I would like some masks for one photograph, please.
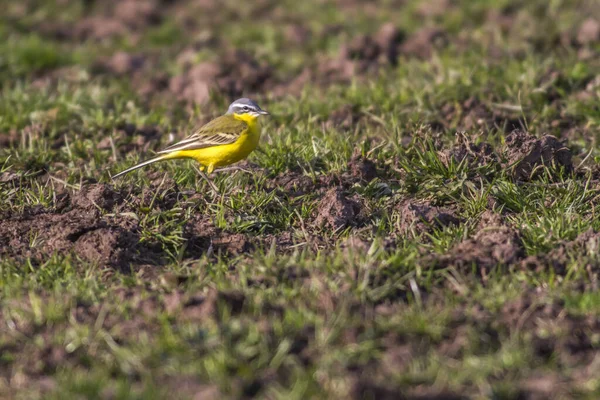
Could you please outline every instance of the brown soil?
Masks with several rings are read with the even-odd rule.
[[[93,14],[88,12],[86,16],[75,23],[57,22],[48,19],[36,26],[36,30],[42,34],[60,40],[78,41],[92,40],[100,42],[120,37],[127,36],[129,40],[137,41],[141,30],[162,23],[165,10],[169,8],[168,2],[157,0],[126,0],[122,1],[108,0],[101,2],[87,2],[88,8],[95,7]]]
[[[515,179],[520,180],[527,181],[539,176],[543,173],[543,167],[562,168],[569,173],[573,168],[571,150],[555,137],[547,134],[539,139],[528,133],[521,131],[514,131],[506,137],[506,144],[503,152],[506,159],[505,168],[510,168]]]
[[[572,241],[561,243],[548,252],[533,256],[528,257],[520,263],[523,268],[540,272],[551,270],[560,275],[566,275],[566,266],[572,256],[577,256],[582,257],[586,261],[588,272],[593,266],[596,267],[597,263],[594,258],[596,253],[600,247],[600,234],[591,229],[578,236]]]
[[[330,114],[325,123],[325,127],[332,129],[336,129],[344,131],[350,131],[356,129],[357,125],[361,119],[361,115],[359,110],[355,106],[349,105],[345,105],[335,110]]]
[[[467,272],[474,267],[482,277],[486,276],[490,269],[498,265],[513,265],[524,257],[525,253],[519,232],[505,224],[500,216],[490,211],[486,211],[481,217],[477,231],[472,237],[458,244],[446,254],[439,256],[430,256],[425,258],[425,264],[431,263],[442,268],[453,266]]]
[[[229,98],[237,98],[248,93],[261,93],[274,86],[273,70],[269,65],[259,62],[246,52],[238,50],[228,52],[216,62],[206,62],[191,66],[183,74],[170,78],[169,89],[178,99],[198,104],[202,104],[209,100],[210,91],[216,90]]]
[[[509,112],[493,108],[480,99],[472,96],[461,103],[444,104],[441,108],[441,118],[431,121],[434,127],[438,126],[443,129],[447,129],[455,127],[459,130],[472,131],[497,128],[505,132],[510,132],[514,130],[521,129],[525,126],[524,121],[522,121],[521,116],[513,112]]]
[[[348,163],[348,169],[353,180],[357,180],[363,182],[368,182],[374,179],[378,176],[378,170],[377,166],[375,162],[356,153]]]
[[[426,27],[416,32],[405,41],[400,47],[400,51],[403,55],[416,57],[425,59],[430,57],[436,49],[440,49],[448,45],[448,38],[446,34],[442,29],[435,27]]]
[[[489,143],[484,142],[476,143],[474,140],[463,134],[457,134],[455,145],[449,149],[439,151],[439,156],[441,161],[448,166],[451,161],[455,163],[465,163],[470,171],[478,167],[485,165],[492,165],[499,168],[499,158],[494,149]]]
[[[424,348],[434,347],[438,353],[457,361],[474,353],[500,350],[505,337],[519,338],[530,343],[534,356],[534,363],[557,362],[557,368],[569,371],[568,378],[558,376],[552,373],[544,374],[540,371],[524,374],[517,388],[520,398],[548,398],[550,393],[559,394],[563,397],[570,397],[569,389],[577,386],[578,380],[585,381],[593,374],[596,358],[600,353],[595,345],[595,338],[600,330],[600,324],[597,318],[577,315],[565,310],[565,306],[561,301],[555,300],[541,289],[533,289],[524,286],[522,294],[509,301],[498,311],[487,310],[480,305],[467,307],[458,305],[451,317],[446,330],[437,341],[418,335],[419,340],[409,334],[392,332],[381,341],[382,359],[378,362],[349,368],[353,376],[353,399],[368,396],[375,398],[464,398],[459,395],[439,388],[433,389],[427,385],[414,387],[409,391],[401,393],[394,392],[387,379],[405,371],[410,362],[421,355]],[[381,317],[391,316],[401,311],[402,304],[382,304],[373,310]],[[345,337],[352,344],[360,332],[359,328],[357,332],[347,332]],[[435,299],[438,294],[434,293],[427,302],[435,308]],[[473,397],[465,393],[465,398]]]
[[[600,328],[599,319],[575,315],[565,310],[564,304],[547,296],[543,291],[524,288],[523,293],[505,304],[499,311],[489,311],[480,306],[469,308],[459,304],[439,339],[402,332],[392,332],[377,341],[381,351],[381,359],[376,361],[351,363],[347,366],[345,379],[350,381],[350,398],[458,399],[472,397],[466,393],[461,394],[428,385],[414,385],[402,392],[390,384],[390,378],[407,369],[410,362],[423,355],[428,348],[433,348],[444,356],[459,360],[475,352],[501,349],[501,338],[513,337],[530,342],[535,359],[544,362],[550,360],[559,368],[569,371],[569,382],[552,374],[524,373],[518,389],[524,398],[543,398],[552,392],[568,395],[567,384],[577,386],[578,379],[584,382],[594,376],[595,359],[600,355],[595,345]],[[250,305],[244,293],[234,290],[218,290],[210,288],[196,291],[183,290],[175,285],[159,289],[135,287],[118,289],[114,298],[104,300],[108,303],[90,304],[74,298],[71,319],[80,324],[94,324],[101,320],[103,327],[120,346],[134,343],[140,336],[160,329],[156,316],[165,310],[174,323],[185,321],[204,325],[247,312]],[[53,345],[52,338],[54,332],[66,328],[61,324],[47,324],[43,335],[34,346],[29,340],[19,339],[6,344],[1,348],[7,355],[21,352],[23,356],[16,359],[15,367],[22,371],[24,383],[31,385],[46,385],[50,390],[54,385],[46,377],[67,366],[85,363],[87,353],[79,349],[73,352],[66,352],[63,346]],[[314,327],[308,326],[290,337],[289,351],[309,368],[319,362],[321,355],[313,348]],[[180,389],[183,393],[219,395],[217,388],[200,384],[197,379],[187,379],[183,376],[163,377],[166,386],[183,385]],[[402,304],[383,304],[375,308],[356,304],[354,312],[367,315],[391,316],[401,311]],[[366,319],[362,324],[346,328],[340,334],[341,340],[349,344],[360,342],[362,334],[369,332],[370,320]],[[109,314],[100,319],[103,308],[116,300],[131,307],[130,319],[123,320],[121,316]],[[14,328],[24,339],[38,332],[39,326],[23,323],[16,318]],[[292,268],[276,279],[294,280],[301,276],[310,276],[313,272]],[[32,312],[31,298],[25,297],[17,304],[12,304],[22,312]],[[274,304],[264,304],[261,315],[270,312],[283,314],[286,310]],[[265,338],[275,337],[272,324],[258,324]],[[335,296],[326,300],[335,302],[330,307],[340,307],[341,299]],[[435,307],[436,299],[432,297],[429,305]]]
[[[204,324],[210,319],[220,322],[223,309],[227,309],[230,315],[238,315],[244,310],[246,301],[244,294],[234,290],[227,291],[212,289],[190,292],[177,287],[158,291],[149,288],[133,287],[119,289],[114,292],[114,296],[92,305],[78,299],[72,299],[73,307],[69,312],[70,318],[78,324],[93,324],[101,321],[101,328],[106,330],[117,343],[126,345],[136,342],[141,334],[156,334],[159,329],[159,323],[155,317],[165,311],[171,317],[181,321],[189,321]],[[21,336],[13,336],[6,345],[0,345],[4,354],[15,354],[22,351],[13,364],[20,372],[25,384],[33,385],[46,384],[47,376],[54,374],[60,369],[74,365],[87,365],[86,352],[80,348],[73,352],[67,352],[64,345],[56,345],[52,340],[55,333],[68,328],[68,324],[45,324],[43,335],[36,336],[41,342],[35,344],[25,338],[29,336],[34,336],[39,333],[40,325],[19,322],[14,328]],[[102,314],[104,307],[113,307],[115,302],[127,304],[131,312],[130,317],[124,320],[122,315]],[[10,306],[24,312],[32,313],[32,304],[29,296]],[[208,388],[199,386],[198,380],[194,379],[195,387],[188,389],[202,392]],[[181,376],[166,379],[166,385],[173,385]],[[5,370],[0,367],[0,376],[4,377]]]
[[[426,28],[405,39],[404,33],[391,23],[385,23],[372,35],[363,34],[353,37],[344,44],[336,57],[318,57],[316,63],[307,67],[298,75],[286,84],[281,84],[274,88],[273,92],[277,95],[283,95],[291,93],[300,93],[305,85],[309,83],[321,86],[328,86],[334,83],[348,82],[353,79],[369,76],[378,71],[382,67],[397,65],[400,56],[426,58],[431,56],[435,50],[444,47],[448,42],[445,34],[442,30],[435,28]],[[351,124],[343,118],[344,125]]]
[[[16,143],[18,139],[18,133],[16,129],[11,129],[10,131],[6,132],[0,132],[0,147],[8,148]]]
[[[140,243],[140,228],[136,220],[125,217],[105,217],[105,213],[138,211],[138,207],[150,204],[153,196],[150,190],[134,195],[115,191],[110,185],[83,185],[83,190],[75,194],[64,192],[57,200],[53,208],[36,207],[19,214],[8,214],[0,224],[0,254],[19,258],[30,257],[40,262],[53,252],[70,252],[84,260],[98,264],[123,269],[130,265],[152,264],[162,257],[162,248],[150,242]],[[385,179],[375,162],[357,154],[349,161],[347,171],[339,175],[318,175],[316,179],[290,172],[274,179],[275,188],[283,195],[292,197],[308,194],[320,194],[310,226],[314,228],[338,230],[360,226],[366,212],[358,198],[347,195],[353,184],[364,184],[377,177]],[[518,231],[506,225],[498,215],[487,213],[482,218],[487,219],[472,237],[460,243],[443,256],[425,257],[424,262],[442,267],[455,266],[465,270],[475,265],[482,275],[496,264],[511,265],[521,263],[524,253]],[[257,247],[272,243],[282,250],[293,245],[294,241],[288,232],[262,237],[254,237],[244,234],[231,234],[216,228],[211,221],[195,215],[184,227],[185,253],[187,257],[197,257],[208,252],[212,254],[241,255]],[[545,136],[539,139],[519,131],[509,136],[501,153],[507,163],[513,164],[515,179],[528,179],[535,174],[534,169],[539,166],[556,165],[572,169],[570,153],[555,137]],[[428,202],[406,200],[399,205],[400,232],[421,235],[437,229],[458,224],[460,220],[452,209],[436,206]],[[477,143],[460,134],[453,149],[440,151],[441,161],[467,162],[470,170],[482,165],[497,164],[499,157],[490,145],[484,142]],[[557,249],[547,257],[529,258],[521,264],[525,267],[532,268],[551,264],[560,274],[570,247],[566,245]],[[158,176],[155,185],[163,184],[164,195],[152,206],[163,210],[172,208],[181,194],[171,179],[161,183],[163,176]],[[119,131],[124,135],[156,136],[156,131],[125,123]],[[9,184],[18,180],[19,176],[2,174],[2,182]]]
[[[111,185],[101,184],[84,185],[81,191],[74,194],[65,192],[58,197],[54,207],[50,208],[38,207],[31,208],[20,214],[5,214],[0,223],[0,256],[20,259],[31,258],[36,263],[42,263],[53,253],[71,253],[83,260],[102,266],[108,266],[128,272],[129,265],[160,264],[164,254],[161,246],[151,242],[140,242],[140,227],[137,219],[117,214],[123,212],[139,213],[141,207],[149,204],[158,209],[170,209],[176,204],[179,193],[176,187],[166,188],[163,182],[163,196],[152,204],[153,195],[151,191],[143,193],[139,196],[126,195],[113,189]],[[186,256],[196,258],[207,252],[214,254],[237,255],[250,251],[261,240],[249,238],[240,234],[230,234],[214,227],[213,222],[195,216],[185,224],[184,235],[186,242]],[[276,244],[290,245],[289,240],[274,238]],[[117,213],[113,216],[107,216],[106,213]]]
[[[501,313],[501,322],[507,326],[512,332],[524,330],[533,333],[532,343],[537,357],[547,360],[552,357],[557,357],[557,362],[566,367],[576,367],[582,369],[582,374],[586,370],[586,366],[591,365],[599,353],[593,344],[593,336],[600,331],[600,322],[597,318],[574,315],[564,311],[564,305],[559,301],[549,301],[533,291],[527,291],[524,295],[505,305]]]
[[[587,18],[582,24],[577,34],[576,41],[581,45],[592,45],[600,41],[600,22],[593,18]]]
[[[303,174],[295,172],[289,172],[284,174],[283,174],[274,179],[273,185],[276,190],[281,190],[282,194],[288,196],[293,197],[305,195],[317,191],[320,187],[320,182],[314,182],[312,178]]]
[[[89,39],[100,41],[113,37],[127,35],[135,40],[136,32],[148,26],[159,24],[162,20],[161,8],[166,6],[159,1],[155,0],[145,0],[141,1],[133,0],[127,0],[118,2],[108,1],[103,4],[104,11],[83,19],[77,22],[74,29],[70,30],[69,38],[76,40]],[[57,27],[62,30],[64,27]]]
[[[372,36],[368,35],[360,35],[355,37],[341,49],[340,58],[348,60],[358,61],[358,70],[365,70],[374,64],[396,64],[399,51],[399,46],[405,35],[391,23],[381,25],[379,30]]]
[[[162,69],[151,55],[119,52],[110,57],[98,60],[92,71],[98,73],[107,73],[129,77],[133,88],[146,100],[166,96],[194,104],[206,104],[212,91],[217,92],[231,99],[245,95],[269,92],[276,96],[299,94],[307,84],[325,86],[371,75],[382,67],[396,65],[401,57],[429,58],[435,52],[446,47],[453,40],[459,41],[432,22],[408,36],[393,23],[384,23],[371,35],[361,34],[348,38],[336,57],[319,55],[299,73],[288,76],[276,76],[274,67],[254,56],[234,48],[223,38],[217,37],[212,26],[200,25],[192,16],[196,12],[213,17],[211,23],[216,24],[228,14],[219,15],[217,3],[213,0],[176,2],[155,0],[94,2],[93,11],[73,26],[51,22],[41,24],[37,29],[45,34],[72,41],[93,40],[101,42],[125,37],[134,45],[146,30],[163,22],[166,15],[172,16],[195,39],[188,47],[181,49],[174,46],[168,51],[179,52],[173,56],[183,71],[174,77]],[[270,12],[269,17],[281,22],[286,27],[284,37],[290,46],[302,46],[308,43],[313,34],[309,27],[278,14],[277,7],[265,6],[264,12]],[[417,11],[428,19],[455,6],[454,2],[437,0],[423,3]],[[595,20],[590,19],[582,25],[578,37],[580,42],[593,43],[595,36]],[[217,55],[213,60],[196,64],[195,57],[204,48],[216,49]],[[475,109],[463,127],[476,126],[477,114]],[[322,31],[323,36],[335,35],[339,30],[335,25]],[[511,130],[521,126],[509,123],[506,129]]]
[[[326,192],[317,207],[314,223],[315,226],[330,229],[336,231],[347,226],[356,225],[358,221],[357,219],[360,209],[360,205],[356,202],[347,198],[341,188],[333,188]]]
[[[123,267],[133,259],[134,254],[128,250],[135,247],[139,239],[139,235],[136,229],[127,229],[109,222],[100,218],[101,212],[111,209],[114,205],[122,203],[122,197],[106,185],[88,186],[72,198],[66,193],[61,197],[56,210],[40,208],[27,209],[23,215],[7,215],[0,224],[0,255],[14,257],[30,257],[41,261],[49,254],[73,250],[77,256],[89,261],[116,267]]]
[[[399,211],[400,217],[400,230],[404,233],[413,232],[416,236],[425,233],[430,233],[435,229],[439,229],[447,226],[458,225],[460,221],[456,216],[452,210],[437,207],[426,201],[413,201],[409,200],[402,203],[396,207]]]
[[[127,75],[135,73],[144,67],[148,60],[144,55],[138,54],[131,54],[123,51],[119,51],[106,60],[99,61],[95,68],[100,72],[106,72],[118,75]]]
[[[355,153],[348,163],[346,170],[340,173],[324,174],[317,175],[313,178],[302,173],[294,171],[285,172],[271,180],[268,186],[277,191],[281,196],[294,197],[310,194],[316,194],[324,196],[326,192],[332,190],[332,188],[350,189],[354,184],[365,184],[378,177],[385,177],[386,170],[374,161]]]
[[[141,96],[158,97],[164,95],[181,101],[199,105],[206,103],[210,98],[211,92],[217,92],[225,96],[229,99],[234,99],[242,96],[265,92],[272,89],[278,90],[273,68],[265,62],[260,62],[246,52],[239,50],[231,50],[227,51],[214,61],[209,61],[196,64],[190,61],[197,52],[192,49],[184,49],[177,58],[183,69],[182,73],[171,77],[157,69],[156,55],[133,54],[124,52],[119,52],[107,59],[100,60],[92,67],[95,73],[130,77],[133,87]],[[285,86],[279,90],[285,91]]]

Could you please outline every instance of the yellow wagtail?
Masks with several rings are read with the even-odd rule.
[[[231,103],[226,114],[215,119],[198,129],[188,137],[158,152],[159,156],[140,163],[117,174],[112,177],[114,179],[134,170],[159,161],[186,158],[195,159],[200,165],[199,174],[208,181],[212,188],[216,191],[215,187],[203,172],[206,168],[207,174],[211,174],[215,168],[227,166],[244,159],[257,147],[260,137],[260,125],[258,121],[258,116],[270,114],[263,110],[253,101],[247,98],[242,98]]]

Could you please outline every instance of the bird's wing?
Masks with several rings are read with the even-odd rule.
[[[233,117],[228,115],[224,115],[213,120],[198,129],[192,134],[186,138],[158,152],[158,154],[170,153],[175,151],[186,150],[192,150],[234,143],[238,140],[242,133],[248,126],[245,122],[238,120]]]

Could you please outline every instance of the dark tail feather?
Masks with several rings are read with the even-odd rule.
[[[113,180],[125,174],[153,163],[163,160],[167,159],[170,157],[163,155],[162,155],[138,164],[123,171],[122,171],[111,177]]]

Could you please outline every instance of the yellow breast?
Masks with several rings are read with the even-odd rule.
[[[215,168],[224,167],[245,159],[257,146],[259,142],[261,130],[258,122],[256,118],[242,118],[246,115],[241,116],[234,114],[236,118],[248,123],[248,128],[241,133],[239,138],[236,142],[229,144],[216,146],[195,150],[183,151],[180,153],[182,157],[192,158],[206,168],[209,174]]]

